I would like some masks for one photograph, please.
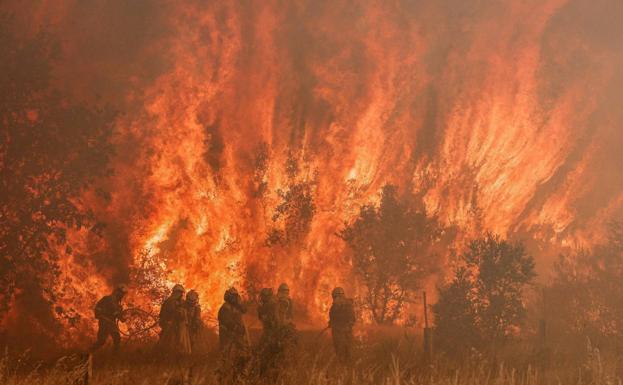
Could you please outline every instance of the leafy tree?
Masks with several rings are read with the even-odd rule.
[[[11,33],[9,20],[3,17],[0,23],[0,79],[0,169],[0,273],[0,320],[18,295],[25,298],[33,307],[35,303],[43,305],[52,301],[54,293],[49,290],[58,274],[58,250],[72,253],[66,238],[68,230],[87,226],[91,223],[92,215],[82,207],[79,198],[82,192],[96,180],[108,173],[108,158],[111,151],[109,140],[113,115],[103,109],[76,105],[51,87],[51,72],[58,54],[49,36],[41,34],[32,39],[20,40]]]
[[[398,318],[405,303],[413,301],[415,291],[421,287],[422,280],[435,272],[438,261],[434,247],[440,243],[444,230],[435,217],[429,217],[423,206],[408,197],[399,201],[395,186],[387,185],[382,190],[380,206],[370,204],[362,207],[358,217],[351,223],[346,224],[340,235],[346,242],[352,252],[353,268],[368,290],[362,300],[378,324],[391,323]]]
[[[525,309],[522,296],[524,287],[535,277],[533,257],[527,255],[521,243],[513,243],[488,233],[485,237],[471,241],[466,250],[460,257],[459,264],[455,269],[453,278],[449,283],[439,289],[439,300],[433,307],[435,313],[438,344],[447,351],[459,353],[471,348],[481,349],[491,347],[507,338],[519,326],[525,314]]]

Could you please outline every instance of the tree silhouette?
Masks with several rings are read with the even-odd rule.
[[[435,217],[428,217],[423,205],[419,205],[412,199],[398,200],[396,188],[387,184],[382,190],[380,206],[372,204],[363,206],[360,210],[359,216],[351,223],[346,224],[340,235],[345,240],[351,251],[354,271],[363,282],[367,290],[362,300],[378,324],[391,323],[398,318],[405,303],[413,301],[415,291],[421,287],[422,280],[435,272],[438,262],[434,250],[435,246],[441,239],[443,229]]]
[[[519,325],[525,315],[525,310],[522,300],[523,289],[535,276],[533,258],[526,253],[522,244],[509,242],[491,234],[484,237],[471,241],[466,250],[460,257],[459,265],[455,268],[453,279],[446,285],[439,288],[439,300],[433,307],[435,314],[437,331],[436,335],[439,346],[448,352],[462,353],[466,350],[472,348],[480,349],[494,347],[496,343],[504,341]]]

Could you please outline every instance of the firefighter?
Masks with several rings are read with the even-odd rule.
[[[226,352],[234,350],[247,350],[248,344],[246,334],[246,329],[242,317],[246,312],[246,307],[242,304],[240,296],[235,288],[232,287],[225,292],[224,298],[224,302],[218,312],[219,330],[219,339],[221,351]]]
[[[275,371],[277,358],[279,354],[278,330],[279,326],[278,313],[278,303],[273,293],[273,288],[264,288],[260,291],[258,309],[258,317],[262,324],[263,331],[260,340],[258,348],[260,370],[260,374],[265,377],[269,376]]]
[[[246,326],[243,321],[243,316],[246,312],[246,308],[243,303],[237,290],[234,287],[227,289],[224,295],[224,302],[220,308],[218,313],[219,331],[219,341],[222,358],[222,367],[220,371],[221,382],[226,382],[230,379],[235,382],[243,373],[248,359],[249,351],[249,346]]]
[[[191,344],[188,326],[188,316],[184,298],[185,291],[183,285],[177,284],[172,288],[171,294],[162,304],[159,316],[159,324],[161,328],[161,332],[158,346],[161,352],[165,354],[173,354],[179,356],[185,356],[191,354]]]
[[[332,331],[332,336],[335,352],[338,359],[341,363],[350,363],[352,358],[353,336],[352,330],[355,322],[355,316],[353,303],[352,299],[346,298],[343,288],[337,286],[332,292],[333,303],[330,309],[329,318],[329,327]]]
[[[286,283],[282,283],[278,289],[277,301],[278,305],[278,318],[281,324],[284,325],[293,324],[293,314],[292,301],[289,295],[290,291],[288,286]]]
[[[277,309],[279,326],[277,333],[277,337],[279,341],[280,350],[284,359],[293,355],[289,354],[298,345],[298,337],[295,325],[293,321],[293,307],[289,288],[286,283],[282,283],[278,288],[277,303]],[[286,364],[284,361],[282,364]]]
[[[199,294],[194,290],[190,290],[186,295],[186,299],[185,304],[188,322],[188,327],[190,338],[191,346],[193,353],[197,353],[199,349],[202,332],[204,326],[201,317],[201,308],[199,302]]]
[[[260,292],[258,310],[258,317],[262,324],[263,330],[262,339],[268,339],[273,334],[278,323],[277,302],[274,296],[272,288],[263,288]]]
[[[120,334],[117,323],[119,321],[124,322],[122,302],[127,293],[127,289],[123,284],[114,289],[110,295],[105,296],[98,301],[94,309],[95,317],[98,321],[99,326],[96,341],[90,351],[95,351],[103,346],[110,335],[113,342],[114,351],[118,353],[120,342]]]

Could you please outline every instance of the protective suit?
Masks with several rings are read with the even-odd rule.
[[[190,355],[192,350],[188,324],[189,325],[188,315],[184,299],[184,288],[180,285],[175,285],[170,296],[164,302],[161,307],[159,318],[159,323],[161,328],[161,332],[158,347],[159,351],[164,354],[172,354],[178,356]]]

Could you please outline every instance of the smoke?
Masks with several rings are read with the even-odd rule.
[[[364,203],[378,200],[381,187],[389,182],[423,197],[428,210],[470,236],[488,230],[533,242],[542,262],[565,247],[591,244],[603,238],[605,224],[623,213],[623,152],[623,113],[618,104],[623,87],[622,6],[619,1],[447,1],[428,2],[408,1],[351,3],[338,1],[150,2],[77,1],[24,3],[6,2],[2,10],[12,15],[17,30],[26,37],[44,29],[59,38],[62,55],[55,68],[55,86],[71,99],[110,104],[122,113],[116,124],[114,174],[81,198],[100,220],[102,239],[90,233],[74,233],[74,247],[89,259],[85,263],[66,256],[64,272],[73,278],[70,285],[81,286],[76,277],[86,273],[103,289],[130,279],[132,267],[149,259],[165,266],[160,278],[165,285],[179,282],[198,289],[208,314],[215,311],[227,286],[236,284],[250,291],[262,285],[294,284],[293,293],[312,320],[321,320],[333,285],[352,282],[347,250],[336,234]],[[89,317],[85,286],[74,295],[83,302],[77,312]],[[314,209],[308,212],[292,197],[312,197]],[[270,234],[282,234],[285,241],[270,245]],[[280,206],[285,213],[274,216]]]

